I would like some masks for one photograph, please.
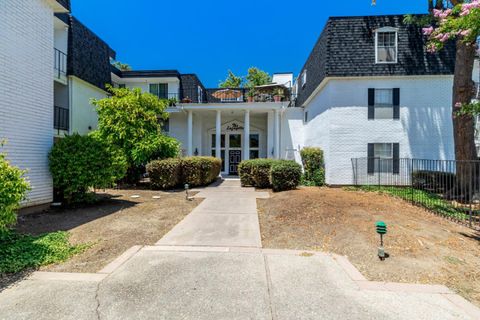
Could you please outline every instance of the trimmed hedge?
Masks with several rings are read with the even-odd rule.
[[[217,158],[211,157],[188,157],[181,160],[182,166],[182,177],[183,179],[182,184],[188,184],[191,186],[201,186],[209,184],[215,180],[219,176],[221,169],[221,160]]]
[[[254,164],[254,160],[246,160],[241,162],[238,166],[238,173],[240,178],[241,184],[242,187],[249,186],[254,186],[254,182],[253,178],[252,171]]]
[[[456,184],[456,176],[454,173],[438,171],[420,170],[412,172],[412,184],[414,188],[419,189],[425,190],[437,193],[443,193],[453,188]]]
[[[181,159],[177,158],[173,158],[169,159],[161,160],[156,160],[151,162],[146,165],[146,170],[150,178],[150,184],[153,189],[168,189],[173,188],[181,184]]]
[[[251,173],[254,184],[255,187],[262,188],[267,188],[271,187],[270,174],[271,168],[273,163],[277,160],[267,159],[256,159],[252,161],[252,169]]]
[[[173,158],[169,159],[152,161],[147,166],[147,172],[150,178],[150,184],[153,189],[169,189],[189,184],[191,187],[207,185],[216,180],[220,173],[221,169],[221,160],[213,157],[189,157],[185,158]]]
[[[267,188],[272,187],[276,191],[295,189],[299,184],[301,177],[301,166],[294,161],[284,160],[262,159],[250,160],[242,161],[239,166],[239,173],[242,186],[251,186],[261,188]]]
[[[320,148],[314,147],[304,147],[300,152],[304,169],[303,184],[310,186],[323,186],[325,183],[325,178],[324,159],[323,152]]]
[[[274,191],[278,191],[291,190],[296,188],[300,182],[302,174],[302,169],[300,165],[294,161],[285,160],[281,160],[274,163],[271,168],[270,177],[271,183]]]

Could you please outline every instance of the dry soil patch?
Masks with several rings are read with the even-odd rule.
[[[325,188],[302,188],[298,190],[271,194],[271,199],[259,199],[258,204],[263,246],[267,248],[306,249],[326,251],[348,256],[350,260],[369,280],[432,284],[443,284],[480,306],[480,233],[429,213],[402,200],[374,193]],[[378,219],[388,223],[388,233],[385,238],[385,247],[390,256],[386,261],[380,261],[376,255],[380,237],[375,233],[375,223]]]

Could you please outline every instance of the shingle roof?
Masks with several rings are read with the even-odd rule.
[[[330,18],[301,71],[307,70],[307,82],[304,87],[301,82],[298,91],[297,105],[302,105],[326,77],[392,76],[411,75],[442,75],[453,74],[455,58],[455,43],[448,43],[443,50],[435,54],[426,53],[425,47],[427,39],[422,34],[420,26],[404,23],[404,15],[390,15],[386,16],[338,17]],[[398,29],[398,64],[375,64],[375,30],[383,27],[392,27]]]

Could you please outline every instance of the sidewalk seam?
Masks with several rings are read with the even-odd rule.
[[[271,318],[272,320],[276,320],[277,318],[276,313],[273,302],[273,292],[272,294],[273,288],[273,284],[271,280],[271,277],[269,268],[268,259],[266,255],[262,254],[264,262],[265,271],[267,286],[267,292],[269,301],[268,302]]]

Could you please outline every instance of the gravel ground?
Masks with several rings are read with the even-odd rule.
[[[263,246],[267,248],[301,249],[309,249],[332,252],[347,256],[350,260],[369,280],[382,281],[433,284],[445,284],[480,307],[480,233],[437,216],[402,200],[375,193],[329,188],[302,188],[297,190],[271,194],[271,199],[259,199],[258,204]],[[388,233],[385,238],[385,249],[391,257],[381,262],[376,255],[380,237],[375,233],[375,223],[378,219],[385,221],[388,226]]]

